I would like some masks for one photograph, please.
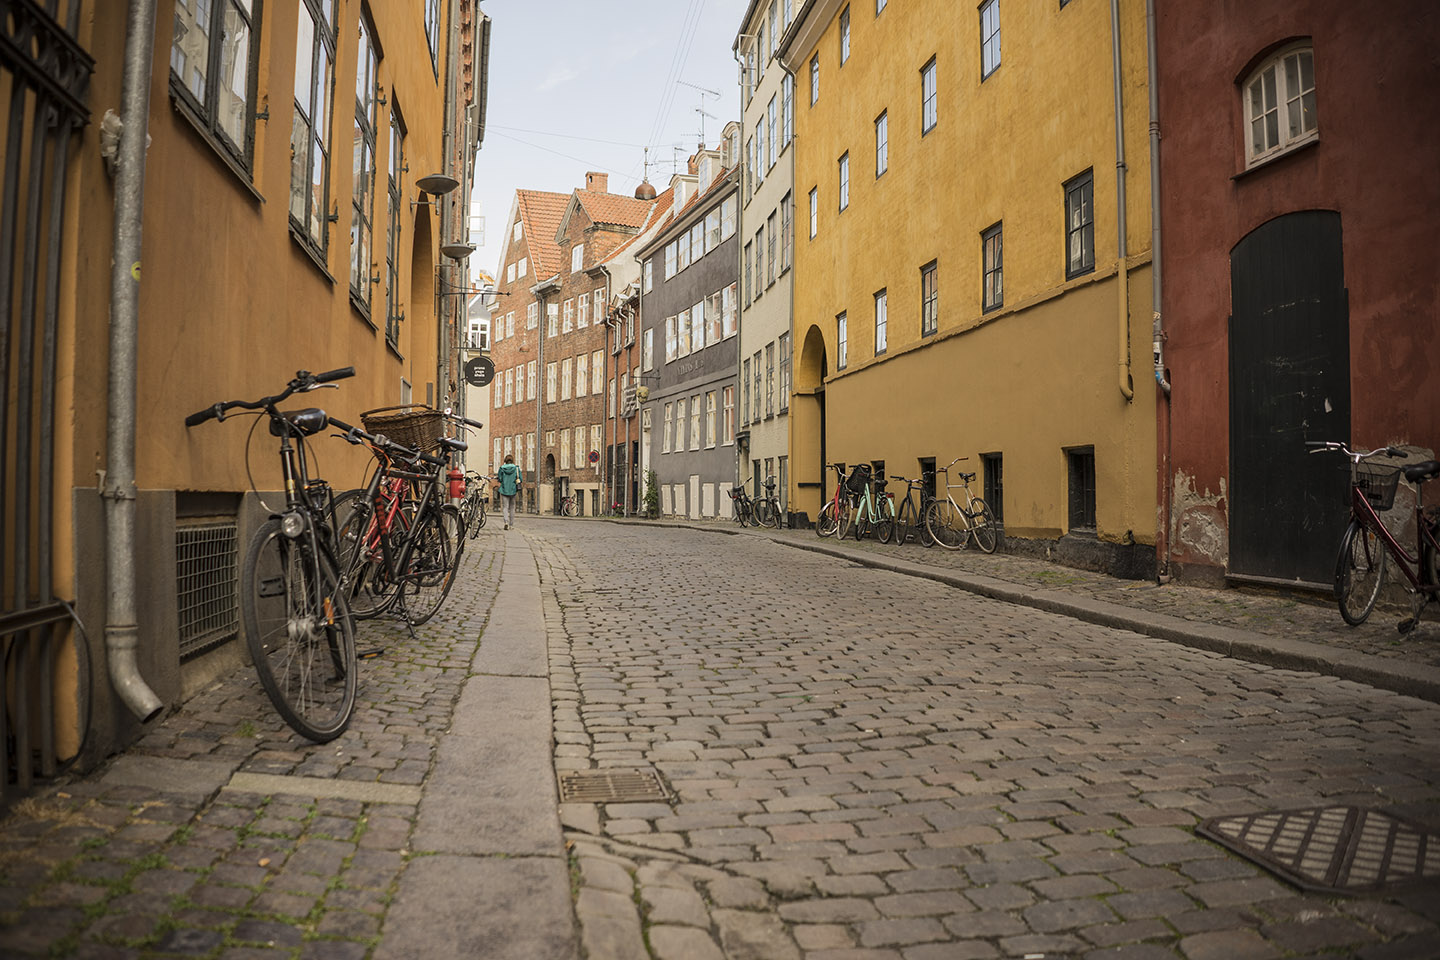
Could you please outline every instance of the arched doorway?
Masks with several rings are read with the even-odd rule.
[[[434,257],[430,208],[427,203],[416,207],[411,270],[411,287],[407,314],[408,328],[398,339],[397,348],[408,363],[409,380],[414,384],[425,384],[425,403],[435,406],[434,368],[426,359],[436,357],[437,335],[435,305]]]
[[[812,325],[806,333],[794,372],[795,378],[789,420],[792,476],[791,504],[794,512],[812,522],[824,500],[826,451],[825,379],[828,374],[827,352],[824,335],[818,325]]]

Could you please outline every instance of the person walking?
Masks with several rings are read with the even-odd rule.
[[[519,468],[514,462],[514,456],[508,453],[496,474],[499,482],[499,490],[503,503],[503,511],[504,529],[509,530],[514,523],[514,507],[519,487]]]

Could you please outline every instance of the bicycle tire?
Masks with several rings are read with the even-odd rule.
[[[935,542],[946,549],[956,550],[963,548],[968,541],[970,531],[964,522],[963,515],[948,499],[937,499],[930,504],[926,514],[926,527]]]
[[[1342,617],[1348,625],[1357,626],[1365,622],[1376,604],[1384,579],[1387,553],[1379,538],[1369,526],[1352,519],[1342,538],[1335,576],[1335,594]]]
[[[848,502],[842,499],[837,508],[837,514],[835,536],[837,540],[843,540],[847,534],[853,521],[852,509]]]
[[[346,598],[353,617],[358,620],[368,620],[380,615],[392,606],[399,584],[387,575],[385,558],[386,544],[380,544],[367,556],[365,543],[373,512],[373,505],[364,501],[362,491],[351,491],[336,498],[335,505],[337,554],[341,573],[346,585]]]
[[[834,535],[837,527],[836,514],[836,502],[832,499],[823,505],[816,519],[815,530],[818,537],[829,537]]]
[[[578,510],[576,500],[572,497],[562,499],[562,512],[564,516],[573,518],[578,515]]]
[[[905,545],[913,534],[913,517],[915,508],[912,500],[908,497],[901,503],[895,529],[895,542],[899,545]]]
[[[850,523],[851,532],[857,543],[871,533],[871,523],[868,510],[863,501],[855,510],[855,514]]]
[[[406,618],[413,625],[420,625],[432,618],[448,595],[456,575],[463,545],[457,550],[450,532],[451,524],[460,522],[458,517],[450,518],[447,513],[456,509],[447,503],[419,520],[409,558],[408,571],[402,584],[401,595]]]
[[[975,498],[972,504],[971,531],[977,546],[986,554],[994,554],[998,541],[998,526],[992,510],[983,499]]]
[[[879,519],[875,523],[875,531],[877,539],[883,544],[888,544],[895,534],[896,524],[893,502],[887,496],[881,503],[879,509]]]
[[[752,512],[753,525],[757,527],[763,527],[769,524],[771,507],[768,501],[764,499],[758,499],[753,503]]]
[[[355,709],[357,686],[356,652],[353,619],[331,559],[324,551],[317,555],[306,536],[292,539],[282,533],[280,519],[271,519],[259,527],[249,546],[241,574],[240,606],[247,644],[260,684],[282,718],[297,733],[318,744],[332,740],[347,729]],[[317,601],[314,588],[317,571],[321,601]]]
[[[475,539],[478,535],[478,531],[485,526],[487,519],[487,512],[485,499],[477,496],[476,505],[471,517],[467,519],[467,527],[469,539]]]

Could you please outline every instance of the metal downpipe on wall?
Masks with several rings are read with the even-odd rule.
[[[156,718],[164,706],[139,673],[137,654],[140,633],[137,625],[134,542],[136,498],[135,468],[137,339],[144,186],[156,0],[129,0],[124,56],[121,105],[123,128],[120,136],[115,186],[108,391],[107,468],[101,481],[106,515],[107,543],[107,616],[105,639],[111,684],[129,710],[144,723]]]
[[[1122,70],[1118,0],[1110,0],[1115,118],[1117,199],[1118,271],[1119,290],[1117,311],[1118,341],[1118,387],[1127,402],[1132,402],[1134,395],[1130,368],[1128,267],[1126,193],[1126,170],[1123,115]]]
[[[1154,0],[1146,0],[1147,56],[1147,84],[1149,95],[1149,147],[1151,188],[1152,262],[1152,329],[1154,376],[1164,398],[1164,427],[1163,450],[1160,466],[1160,511],[1156,558],[1156,578],[1159,583],[1169,572],[1170,531],[1173,490],[1171,475],[1172,444],[1171,421],[1171,385],[1165,374],[1164,344],[1165,340],[1162,311],[1162,248],[1160,174],[1160,133],[1157,79],[1158,67]]]

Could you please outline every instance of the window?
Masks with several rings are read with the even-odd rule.
[[[592,302],[595,321],[597,324],[602,322],[604,316],[605,300],[605,293],[604,288],[598,288],[592,292]],[[633,340],[633,329],[629,339]]]
[[[664,268],[663,279],[667,280],[678,272],[678,247],[674,244],[668,244],[664,249]]]
[[[813,188],[809,193],[810,208],[809,225],[809,237],[813,239],[817,235],[818,217],[818,188]]]
[[[879,356],[885,354],[887,347],[888,303],[888,295],[887,290],[882,290],[874,294],[875,351],[875,355]]]
[[[522,234],[522,220],[517,218],[512,229],[512,243],[520,241]]]
[[[887,0],[876,0],[875,8],[875,12],[877,16],[884,10],[887,4]]]
[[[778,340],[779,366],[779,408],[781,412],[788,410],[791,378],[790,333],[782,333]]]
[[[1003,458],[1001,453],[987,453],[980,456],[984,472],[983,495],[986,504],[990,507],[997,524],[1003,524]]]
[[[753,138],[746,138],[744,161],[745,173],[744,177],[747,201],[750,197],[754,186],[753,178],[755,162],[754,163]]]
[[[677,357],[685,357],[691,353],[691,318],[689,308],[680,312],[676,320],[677,340],[676,349]]]
[[[782,275],[790,268],[793,248],[793,192],[787,192],[781,202],[781,216],[782,220],[780,245],[781,263],[780,271]]]
[[[400,250],[400,220],[402,208],[401,179],[404,166],[404,130],[398,107],[392,104],[388,166],[388,209],[386,267],[386,340],[391,347],[398,347],[399,324],[402,317],[399,280]]]
[[[717,444],[716,421],[716,406],[717,396],[716,391],[708,391],[705,396],[705,445],[707,449],[714,448]]]
[[[930,131],[936,125],[937,116],[936,60],[933,56],[930,61],[922,68],[922,136]]]
[[[497,469],[502,460],[503,454],[503,442],[501,438],[497,437],[493,439],[493,453],[494,457],[491,466],[491,470]]]
[[[735,386],[724,386],[723,391],[723,444],[730,445],[734,443],[736,430],[735,415]]]
[[[818,53],[812,56],[810,63],[810,102],[813,106],[818,100],[820,73]]]
[[[1064,184],[1067,261],[1066,273],[1067,279],[1093,271],[1095,265],[1094,252],[1093,185],[1093,171],[1089,170]]]
[[[884,174],[888,168],[888,111],[881,114],[875,121],[875,174],[877,178]]]
[[[699,353],[706,345],[706,327],[704,317],[704,301],[695,304],[690,310],[691,324],[691,344],[693,353]]]
[[[594,350],[591,355],[591,366],[592,376],[591,393],[598,396],[602,390],[604,371],[602,355],[602,350]]]
[[[197,5],[180,0],[175,5],[171,60],[171,89],[177,100],[204,130],[213,135],[231,159],[249,172],[253,157],[254,119],[251,101],[254,97],[258,51],[259,14],[250,0],[205,0]],[[222,29],[214,29],[212,18],[218,11]],[[212,64],[219,68],[218,76],[212,76]],[[362,37],[362,50],[369,37]]]
[[[557,371],[555,362],[546,363],[546,402],[551,403],[555,402],[557,393]]]
[[[720,229],[719,240],[723,242],[733,236],[736,230],[738,203],[738,196],[732,193],[723,200],[721,204]]]
[[[575,397],[583,397],[588,393],[589,379],[589,354],[581,353],[575,359]]]
[[[766,34],[765,25],[762,19],[757,31],[757,81],[763,77],[767,63],[766,48]]]
[[[775,282],[777,262],[776,249],[778,238],[777,224],[778,210],[770,214],[767,221],[767,286]]]
[[[679,453],[685,449],[686,400],[682,397],[676,401],[674,450]]]
[[[713,344],[718,343],[725,338],[723,307],[723,291],[718,291],[704,299],[704,319],[706,330],[707,342]]]
[[[837,317],[837,370],[846,368],[848,361],[848,347],[847,318],[846,313],[842,312]]]
[[[590,430],[590,449],[598,453],[602,445],[603,439],[601,424],[592,424]],[[598,472],[600,468],[598,457],[593,468]]]
[[[736,284],[732,283],[721,291],[722,328],[723,339],[735,336],[738,331],[738,316],[736,296]]]
[[[292,229],[311,246],[323,262],[327,252],[329,201],[330,110],[333,96],[333,65],[336,41],[334,27],[317,7],[316,0],[305,0],[300,6],[297,40],[294,113],[291,134],[291,173],[289,211]]]
[[[766,372],[765,387],[765,413],[767,418],[773,417],[775,410],[775,343],[765,345],[765,368]]]
[[[779,135],[777,107],[777,97],[773,96],[768,103],[766,120],[767,124],[767,139],[766,166],[767,170],[773,166],[781,148],[778,139]]]
[[[793,140],[794,134],[794,79],[793,75],[786,73],[782,79],[782,135],[781,150]]]
[[[847,152],[839,158],[838,188],[839,198],[839,211],[848,208],[849,196],[849,157]]]
[[[518,261],[517,268],[517,278],[523,278],[527,275],[528,269],[528,257],[523,257]]]
[[[751,419],[750,360],[747,356],[742,362],[741,388],[742,392],[742,404],[741,409],[743,422],[748,425]]]
[[[752,422],[759,422],[762,417],[763,396],[762,391],[762,370],[761,363],[762,355],[760,351],[756,351],[753,356],[752,367],[754,377],[752,394],[753,408],[751,416]]]
[[[982,56],[982,81],[990,75],[1001,64],[1001,44],[999,13],[999,0],[987,0],[980,6],[980,17]]]
[[[438,74],[438,41],[440,26],[440,0],[425,0],[425,29],[433,67]]]
[[[504,381],[503,374],[497,373],[493,381],[494,405],[495,409],[501,409],[505,404],[503,384]]]
[[[359,19],[359,37],[356,88],[353,170],[352,211],[350,238],[350,288],[352,296],[368,317],[370,311],[375,172],[376,138],[376,81],[377,57],[371,40],[367,17],[362,13]]]
[[[1318,133],[1312,47],[1290,47],[1265,62],[1251,76],[1245,86],[1245,111],[1250,133],[1247,148],[1247,165],[1252,165],[1314,139]]]
[[[536,365],[537,361],[531,360],[526,364],[527,378],[526,399],[535,401],[538,388],[536,372],[537,368]]]
[[[516,278],[516,264],[512,262],[508,265],[506,275],[506,283],[513,283]]]
[[[573,431],[574,455],[574,467],[578,470],[584,468],[586,450],[585,441],[587,432],[585,426],[576,426]]]
[[[653,287],[653,258],[645,261],[643,269],[643,292],[648,293],[652,291]]]
[[[841,12],[839,24],[840,48],[840,64],[847,62],[850,54],[850,11],[848,6]]]
[[[559,469],[566,470],[570,469],[571,451],[571,446],[569,442],[570,434],[568,430],[560,431],[559,442]]]
[[[654,328],[649,328],[643,331],[642,340],[642,368],[647,371],[653,370],[654,365],[654,347],[653,340]]]
[[[526,329],[536,329],[538,320],[538,303],[532,302],[527,305],[526,312],[526,321],[525,325]]]
[[[765,118],[761,118],[756,124],[754,137],[755,143],[755,181],[757,188],[764,180],[768,166],[764,163],[767,155]]]
[[[675,360],[678,355],[678,327],[677,316],[666,317],[665,338],[665,357],[667,363]]]
[[[574,298],[564,301],[563,308],[563,321],[562,330],[566,333],[572,332],[574,328],[574,317],[575,313]]]
[[[590,298],[583,295],[578,298],[578,302],[576,314],[576,328],[582,328],[587,327],[589,323],[589,312]]]
[[[571,273],[580,272],[583,268],[584,250],[583,243],[577,243],[572,247],[571,254]]]
[[[514,401],[514,369],[505,370],[503,391],[505,396],[504,403],[507,406],[512,405]]]
[[[525,437],[525,445],[526,449],[525,460],[525,469],[528,471],[534,471],[535,467],[535,450],[536,446],[535,439],[536,436],[534,432],[528,432]]]
[[[1069,479],[1069,503],[1068,518],[1069,532],[1094,534],[1096,530],[1096,469],[1093,446],[1066,450]]]
[[[721,233],[721,209],[717,207],[708,212],[704,221],[704,227],[705,245],[707,252],[713,250],[719,246]]]
[[[611,418],[615,418],[616,408],[616,379],[612,377],[609,381],[609,389],[607,397],[607,416]]]
[[[1002,224],[997,224],[982,233],[983,286],[982,293],[982,310],[987,312],[1003,305],[1003,243]]]
[[[671,452],[673,427],[673,412],[671,403],[665,403],[663,409],[662,434],[661,439],[662,443],[661,453],[667,453]]]
[[[756,233],[754,242],[755,254],[755,296],[758,300],[764,288],[764,262],[765,258],[764,249],[764,226],[763,221],[760,228]]]
[[[921,268],[921,337],[933,335],[938,329],[938,261],[932,261]]]
[[[546,303],[547,330],[547,337],[554,337],[558,335],[559,329],[559,316],[560,308],[558,303]]]

